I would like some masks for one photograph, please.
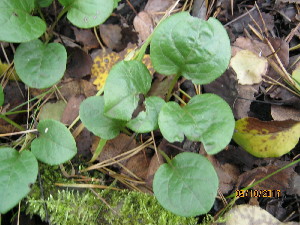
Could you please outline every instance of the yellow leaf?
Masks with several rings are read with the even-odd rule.
[[[3,74],[4,76],[4,73],[8,71],[8,75],[10,75],[9,78],[11,80],[15,80],[19,81],[20,80],[15,71],[14,69],[11,73],[11,68],[9,72],[8,69],[9,71],[9,65],[6,63],[2,63],[0,59],[0,78]],[[9,74],[12,73],[11,75]]]
[[[118,62],[126,58],[132,58],[131,54],[135,52],[136,45],[129,44],[127,48],[122,51],[122,52],[118,53],[106,50],[106,52],[99,55],[95,57],[92,67],[91,72],[93,80],[94,78],[93,84],[96,85],[98,90],[105,86],[104,85],[106,81],[106,79],[112,66]],[[144,55],[142,62],[144,63],[150,72],[151,76],[154,72],[154,70],[151,63],[149,55]]]
[[[248,50],[241,50],[233,57],[232,58],[230,62],[230,65],[236,73],[237,75],[238,83],[244,85],[250,85],[260,83],[262,80],[262,75],[265,75],[267,71],[268,63],[266,59],[262,57],[260,57],[252,52]]]
[[[296,86],[299,91],[300,89],[300,68],[295,69],[292,73],[292,77],[296,82]]]
[[[257,157],[279,157],[287,153],[295,147],[299,140],[300,134],[300,122],[292,120],[280,121],[261,121],[255,118],[244,118],[236,121],[235,132],[233,136],[233,140],[251,154]]]

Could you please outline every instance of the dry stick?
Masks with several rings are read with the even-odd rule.
[[[223,26],[226,27],[235,22],[248,15],[248,14],[256,9],[255,5],[254,7],[250,9],[250,10],[243,14],[244,15],[239,16],[233,20],[232,20]]]
[[[1,44],[1,48],[7,63],[10,64],[11,64],[7,56],[6,52],[2,43]]]
[[[285,39],[285,40],[288,44],[294,36],[297,31],[298,30],[300,26],[300,21],[294,29],[292,29],[292,31],[290,33]]]
[[[34,130],[29,130],[17,132],[2,134],[0,134],[0,137],[4,137],[9,136],[17,135],[29,133],[35,132],[39,131],[36,129],[32,129]]]
[[[116,160],[116,162],[118,162],[126,159],[131,157],[136,154],[144,148],[152,144],[152,138],[149,138],[144,144],[133,149],[116,156],[111,158],[112,159],[108,159],[101,162],[93,165],[81,171],[83,172],[95,169],[98,169],[107,166],[115,164],[115,162],[111,162],[112,160]],[[124,158],[121,157],[125,156],[124,157]]]
[[[268,45],[275,57],[282,71],[284,72],[285,76],[286,77],[282,77],[288,80],[292,85],[293,86],[295,86],[295,82],[294,81],[290,76],[288,72],[287,72],[278,56],[272,45],[269,41],[268,39],[265,39]]]
[[[75,184],[59,183],[55,183],[54,185],[56,186],[63,187],[80,188],[93,188],[104,189],[108,189],[119,190],[117,191],[121,190],[121,189],[113,187],[105,186],[105,185],[89,184]]]
[[[262,14],[256,2],[255,1],[255,5],[257,9],[260,16],[261,20],[262,21],[266,36],[268,37],[268,30],[266,26],[266,24],[262,16]]]
[[[258,24],[254,19],[252,15],[250,13],[249,16],[254,24],[259,30],[260,35],[263,37],[263,32],[261,28]],[[258,7],[257,10],[259,11]],[[250,23],[249,26],[251,26]]]
[[[133,11],[137,16],[138,14],[137,12],[129,0],[126,0],[126,1],[129,6]]]
[[[153,142],[155,153],[157,157],[157,159],[160,165],[161,163],[158,155],[157,146],[156,145],[154,135],[152,130],[151,132],[151,136],[153,140]]]
[[[97,193],[94,189],[90,188],[88,189],[93,192],[96,196],[98,198],[112,211],[116,216],[117,214],[117,212],[110,206],[106,200]]]

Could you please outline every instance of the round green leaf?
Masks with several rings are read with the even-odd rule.
[[[154,32],[150,48],[150,52],[151,60],[155,70],[160,73],[167,75],[180,74],[187,78],[192,80],[196,84],[207,84],[214,80],[218,77],[227,69],[231,55],[230,42],[226,31],[218,20],[211,18],[207,21],[201,20],[191,16],[186,12],[173,15],[161,23]]]
[[[216,95],[212,94],[204,94],[195,96],[191,99],[187,105],[182,108],[175,102],[167,102],[162,108],[158,120],[159,127],[165,139],[166,139],[170,142],[180,141],[180,142],[184,140],[184,135],[189,139],[193,141],[201,141],[203,144],[208,154],[215,154],[222,150],[231,140],[233,134],[235,123],[232,112],[228,104],[223,99]]]
[[[87,129],[94,133],[95,135],[107,140],[115,138],[119,134],[121,129],[125,126],[124,122],[122,121],[111,119],[105,116],[104,113],[104,100],[103,96],[93,96],[88,98],[81,103],[79,112],[80,118],[83,123]]]
[[[111,14],[112,13],[114,4],[115,4],[113,0],[83,0],[85,1],[79,0],[59,0],[60,3],[66,7],[70,7],[69,8],[67,15],[68,20],[73,24],[78,27],[83,28],[90,28],[98,25],[103,23]]]
[[[65,126],[65,125],[55,120],[49,120],[44,120],[39,123],[37,128],[41,135],[33,141],[31,145],[31,150],[38,160],[50,165],[56,165],[61,164],[71,159],[77,153],[77,149],[75,141],[72,135],[69,130]]]
[[[171,160],[171,164],[165,164],[161,165],[155,174],[153,182],[153,190],[156,197],[160,204],[166,209],[178,215],[188,217],[207,213],[211,208],[215,200],[217,194],[218,184],[218,177],[211,163],[203,156],[195,153],[186,152],[177,155],[176,157]]]
[[[30,190],[30,185],[34,183],[36,180],[38,172],[38,164],[36,159],[34,155],[29,151],[25,150],[20,153],[12,148],[0,148],[0,200],[0,214],[4,214],[16,205],[18,204],[18,202],[28,194]]]
[[[132,120],[129,121],[126,126],[135,132],[140,133],[146,133],[157,129],[158,127],[158,116],[162,106],[165,104],[164,100],[158,97],[154,96],[145,99],[145,103],[146,111],[143,111],[139,113],[137,117]]]
[[[0,106],[2,106],[4,102],[4,95],[2,86],[0,84]]]
[[[67,58],[67,54],[64,46],[58,43],[43,44],[39,39],[33,41],[19,45],[16,51],[14,58],[16,71],[20,78],[24,83],[30,87],[37,88],[46,88],[51,86],[58,82],[63,76],[66,69]]]
[[[35,16],[32,16],[31,13],[34,10],[35,0],[0,0],[0,20],[1,28],[0,37],[0,41],[13,42],[19,43],[20,42],[25,42],[30,41],[39,37],[46,31],[46,25],[44,21],[40,18]]]
[[[139,94],[146,94],[149,90],[151,86],[151,76],[147,68],[144,64],[139,61],[122,61],[113,66],[107,78],[106,83],[104,89],[104,97],[105,103],[104,112],[108,117],[116,119],[128,121],[131,119],[132,115],[138,104],[139,100]]]

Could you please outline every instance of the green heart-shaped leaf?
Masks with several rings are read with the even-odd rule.
[[[89,130],[95,134],[95,135],[107,140],[115,138],[119,134],[121,129],[125,127],[125,122],[123,121],[116,120],[109,118],[104,115],[104,100],[103,96],[93,96],[88,98],[81,103],[79,112],[80,118],[82,122],[88,130]]]
[[[0,200],[0,214],[4,214],[12,208],[23,198],[29,193],[30,189],[30,185],[34,183],[36,180],[38,172],[38,164],[36,159],[34,155],[29,151],[25,150],[20,153],[12,148],[0,148]]]
[[[201,20],[191,16],[186,12],[182,12],[171,16],[160,24],[155,31],[151,42],[150,51],[151,60],[156,71],[163,74],[168,75],[179,74],[191,80],[196,84],[207,84],[214,80],[218,77],[227,69],[231,55],[230,42],[226,31],[218,20],[211,18],[207,21]]]
[[[63,45],[56,43],[44,44],[39,40],[35,40],[30,42],[19,45],[16,51],[14,58],[16,71],[20,78],[24,83],[30,87],[37,88],[46,88],[51,86],[58,82],[63,76],[66,69],[67,55],[66,51]]]
[[[139,94],[146,94],[149,90],[151,86],[151,76],[147,68],[144,64],[139,61],[133,61],[122,61],[113,66],[107,78],[106,83],[104,89],[104,99],[105,104],[104,111],[107,116],[111,118],[128,121],[131,119],[133,111],[135,110],[138,104],[139,100]]]
[[[211,163],[204,157],[198,154],[185,152],[177,155],[176,157],[172,159],[170,164],[165,164],[161,165],[155,174],[153,182],[153,190],[156,197],[159,202],[163,207],[177,215],[189,217],[207,213],[211,208],[215,200],[217,194],[218,184],[218,177]]]
[[[79,0],[59,0],[60,3],[66,7],[70,7],[69,8],[67,15],[68,20],[73,24],[78,27],[83,28],[90,28],[98,25],[103,23],[111,14],[112,13],[114,4],[115,4],[113,0],[83,0],[85,1]]]
[[[4,95],[2,86],[0,84],[0,106],[2,106],[4,102]]]
[[[75,141],[72,135],[69,130],[65,126],[65,125],[55,120],[48,119],[50,120],[44,120],[39,123],[37,128],[40,134],[40,136],[33,141],[31,145],[31,150],[38,160],[50,165],[56,165],[61,164],[71,159],[77,153],[77,149]]]
[[[223,99],[216,95],[212,94],[205,94],[194,96],[187,105],[182,108],[175,102],[167,102],[162,108],[158,120],[159,127],[164,137],[170,142],[183,141],[184,135],[189,139],[193,141],[201,141],[203,144],[208,154],[215,154],[222,150],[230,141],[233,134],[235,123],[232,112],[228,104]]]
[[[44,21],[40,18],[35,16],[32,16],[31,13],[34,8],[35,4],[35,0],[0,0],[0,22],[1,26],[0,39],[2,41],[19,43],[20,42],[25,42],[30,41],[39,37],[46,31],[46,25]]]
[[[145,99],[145,104],[146,110],[145,112],[143,111],[139,113],[137,117],[132,120],[129,121],[126,126],[135,132],[140,133],[146,133],[154,130],[158,128],[158,116],[162,106],[165,104],[164,100],[160,98],[155,96],[152,96]]]

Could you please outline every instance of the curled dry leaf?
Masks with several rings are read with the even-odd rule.
[[[149,37],[153,30],[154,25],[151,17],[147,12],[143,11],[142,10],[134,19],[133,24],[136,31],[138,32],[140,40],[143,42],[144,41]]]
[[[257,157],[279,157],[285,154],[291,150],[295,147],[299,140],[300,132],[300,122],[292,120],[280,121],[261,121],[255,118],[249,118],[244,118],[236,121],[235,131],[233,137],[234,141],[241,146],[248,152],[253,155]]]

